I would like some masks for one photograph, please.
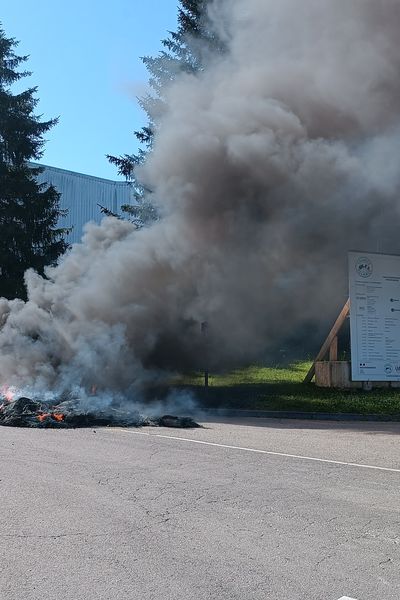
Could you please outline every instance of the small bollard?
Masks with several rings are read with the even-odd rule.
[[[208,390],[209,384],[209,374],[208,367],[206,367],[204,373],[204,386],[206,390]],[[203,336],[207,336],[208,327],[208,323],[209,322],[205,321],[201,323],[201,332]]]

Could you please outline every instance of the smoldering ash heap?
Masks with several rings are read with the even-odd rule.
[[[218,0],[209,8],[210,25],[224,41],[226,53],[209,57],[208,67],[197,75],[183,75],[169,89],[153,153],[140,174],[144,184],[152,189],[164,218],[153,226],[137,232],[130,224],[107,217],[100,226],[88,225],[83,241],[64,257],[56,268],[48,269],[46,281],[33,272],[27,272],[28,302],[0,300],[0,380],[7,385],[39,391],[63,391],[79,386],[88,390],[94,382],[101,389],[127,393],[172,371],[203,366],[205,351],[209,368],[227,367],[271,355],[307,323],[316,331],[345,298],[346,252],[350,248],[399,252],[400,131],[399,126],[400,90],[400,0],[347,0],[341,3],[328,0]],[[200,322],[209,322],[207,344],[200,332]]]

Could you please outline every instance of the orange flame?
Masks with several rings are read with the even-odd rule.
[[[37,415],[37,418],[41,423],[45,421],[49,417],[53,419],[58,422],[60,422],[64,421],[65,417],[65,415],[61,413],[42,413]]]
[[[41,422],[43,422],[46,418],[51,416],[51,414],[49,413],[43,413],[38,415],[37,414],[37,419]]]

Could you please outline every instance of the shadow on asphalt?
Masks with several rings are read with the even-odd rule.
[[[336,421],[314,420],[286,419],[244,418],[214,417],[204,416],[198,418],[205,428],[211,428],[212,423],[232,424],[237,426],[254,427],[288,430],[333,431],[343,432],[347,431],[351,432],[354,431],[371,435],[400,435],[400,422],[383,422],[361,421]]]

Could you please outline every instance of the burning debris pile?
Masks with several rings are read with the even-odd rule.
[[[123,410],[117,407],[109,407],[103,410],[89,411],[83,410],[78,400],[74,399],[65,400],[57,403],[36,400],[22,396],[15,399],[7,394],[2,397],[0,408],[0,425],[17,427],[38,428],[76,428],[109,426],[130,427],[141,427],[146,426],[184,428],[195,428],[200,427],[192,418],[167,415],[159,417],[152,417],[144,416],[140,412]]]

